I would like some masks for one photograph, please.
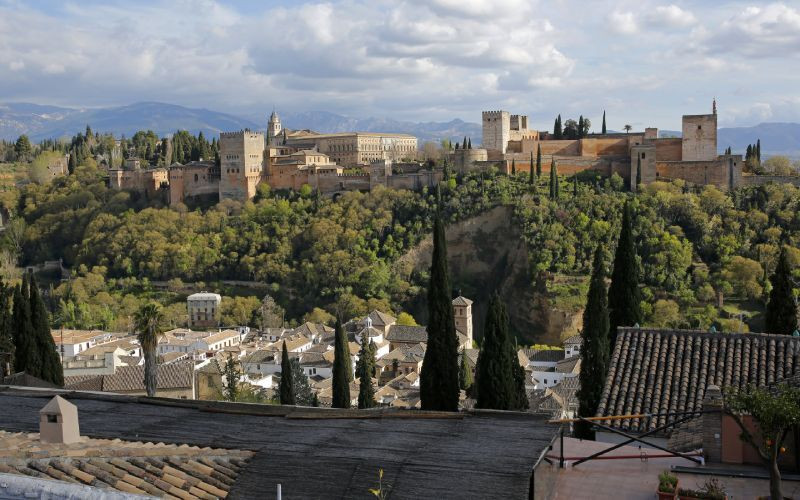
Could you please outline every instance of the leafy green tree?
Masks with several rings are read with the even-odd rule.
[[[351,404],[349,381],[350,377],[347,372],[348,368],[349,349],[347,343],[347,337],[342,327],[341,320],[337,318],[335,329],[334,360],[333,367],[332,394],[332,406],[335,408],[349,408]],[[366,343],[366,338],[361,340]]]
[[[358,409],[365,409],[376,406],[375,397],[374,399],[375,391],[372,380],[375,369],[375,356],[377,348],[371,340],[367,343],[365,338],[362,343],[359,355],[359,359],[356,365],[356,372],[359,378]]]
[[[800,425],[800,389],[785,384],[781,384],[771,390],[749,386],[741,390],[730,388],[726,389],[724,398],[726,413],[732,416],[742,431],[740,438],[754,449],[768,468],[770,475],[770,498],[783,500],[780,469],[778,465],[778,458],[783,449],[783,444],[790,431]],[[750,415],[757,424],[760,435],[758,441],[743,420],[743,415]]]
[[[433,251],[428,292],[428,309],[429,317],[427,329],[428,341],[420,376],[420,389],[422,410],[457,411],[459,398],[458,377],[458,346],[453,315],[444,225],[438,209],[434,220],[433,239]]]
[[[473,382],[473,375],[472,370],[469,365],[465,351],[462,351],[460,358],[459,371],[459,385],[460,389],[466,391],[469,395]]]
[[[134,319],[135,329],[143,354],[145,360],[144,369],[144,380],[146,392],[149,397],[155,397],[157,389],[157,374],[158,370],[157,357],[157,348],[158,340],[163,332],[163,326],[164,319],[161,305],[155,302],[150,302],[140,307],[136,313]]]
[[[295,405],[296,403],[294,388],[292,365],[286,345],[285,340],[282,347],[281,364],[281,377],[279,389],[279,400],[281,405]]]
[[[226,382],[223,392],[224,398],[228,401],[237,401],[240,392],[239,389],[239,384],[241,377],[241,375],[231,354],[229,353],[223,369],[223,376]]]
[[[606,112],[604,109],[603,113],[602,124],[602,134],[605,135],[607,134],[606,121]]]
[[[582,417],[593,417],[597,410],[602,394],[608,368],[609,354],[609,323],[608,300],[606,286],[606,274],[602,248],[599,244],[596,249],[593,261],[592,272],[583,319],[581,357],[580,388],[577,394],[579,405],[578,415]],[[577,422],[575,426],[575,436],[582,439],[594,439],[594,433],[591,429],[591,425],[584,422]]]
[[[797,308],[794,296],[794,289],[791,279],[791,269],[788,262],[785,249],[782,249],[774,272],[770,280],[772,288],[770,294],[765,313],[765,326],[768,333],[791,335],[798,328],[797,319]]]
[[[28,161],[32,154],[32,146],[29,139],[27,135],[24,134],[19,136],[16,142],[15,141],[14,151],[18,160],[24,161]]]
[[[608,296],[610,325],[609,337],[610,341],[609,348],[613,350],[617,333],[617,328],[621,326],[631,326],[642,323],[642,316],[635,243],[633,233],[632,208],[627,201],[623,210],[620,232],[616,249]]]

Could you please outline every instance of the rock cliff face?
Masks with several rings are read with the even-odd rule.
[[[498,206],[478,216],[450,225],[446,228],[451,281],[454,290],[473,300],[473,321],[476,337],[481,339],[488,303],[493,292],[497,291],[505,302],[509,316],[511,330],[521,344],[545,343],[558,344],[562,336],[574,334],[580,322],[580,314],[557,310],[553,306],[544,286],[535,287],[529,268],[528,250],[513,219],[513,207]],[[432,241],[429,236],[395,263],[396,271],[407,277],[413,274],[425,274],[424,286],[427,286],[427,275],[432,253]],[[415,302],[406,306],[422,324],[427,320],[425,294],[421,293]]]

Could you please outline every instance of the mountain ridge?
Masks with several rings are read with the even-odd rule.
[[[220,132],[245,129],[265,130],[268,114],[264,114],[263,121],[202,108],[194,108],[152,101],[143,101],[127,105],[101,108],[72,108],[21,102],[0,104],[0,139],[13,140],[23,133],[35,141],[48,138],[70,137],[83,130],[87,124],[97,131],[131,135],[139,130],[152,130],[160,135],[170,134],[177,130],[186,130],[195,134],[201,131],[211,138]],[[324,133],[352,131],[369,132],[406,133],[416,136],[421,144],[427,141],[460,140],[465,136],[470,137],[476,146],[481,143],[481,124],[455,119],[445,122],[416,122],[395,120],[390,118],[353,118],[326,111],[279,112],[283,126],[293,129],[309,129]],[[718,132],[718,147],[721,152],[729,146],[736,152],[744,152],[746,146],[761,139],[763,153],[768,155],[783,154],[800,157],[800,123],[784,122],[764,122],[753,126],[720,128]],[[680,132],[664,130],[660,132],[679,136]]]

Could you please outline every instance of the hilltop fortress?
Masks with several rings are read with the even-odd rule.
[[[474,149],[459,149],[452,152],[456,170],[461,172],[498,165],[508,173],[514,164],[516,171],[529,171],[539,149],[541,147],[543,171],[549,172],[551,159],[555,160],[559,173],[568,175],[585,170],[592,170],[607,176],[617,173],[627,181],[634,191],[638,184],[645,184],[658,180],[682,179],[693,184],[714,185],[725,190],[743,184],[742,172],[743,162],[741,155],[718,155],[717,150],[717,110],[714,102],[711,114],[687,115],[682,116],[682,138],[659,138],[657,128],[646,128],[643,132],[591,134],[579,139],[554,139],[551,133],[528,129],[528,116],[511,114],[506,111],[483,111],[482,116],[482,147]]]

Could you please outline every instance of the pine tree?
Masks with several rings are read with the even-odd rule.
[[[283,343],[281,361],[281,377],[279,390],[280,404],[285,405],[295,405],[296,403],[294,388],[292,368],[285,340]]]
[[[613,351],[617,333],[617,328],[621,326],[631,326],[641,323],[642,317],[635,244],[632,231],[632,211],[630,204],[626,202],[623,212],[620,234],[615,254],[614,262],[609,291],[609,311],[610,325],[609,338],[610,342],[609,349]]]
[[[606,121],[606,112],[604,109],[603,113],[602,124],[602,134],[605,135],[607,134]]]
[[[335,408],[349,408],[351,404],[348,370],[348,364],[346,358],[349,358],[349,350],[347,344],[347,338],[342,326],[341,321],[337,316],[335,328],[334,361],[333,366],[332,395],[332,406]],[[362,340],[362,344],[367,341],[366,334]]]
[[[511,172],[512,176],[516,175],[516,166],[515,159],[512,159],[512,165]]]
[[[540,180],[542,173],[542,161],[541,144],[537,142],[537,146],[536,169],[536,178]]]
[[[791,278],[791,271],[784,248],[782,248],[777,265],[770,279],[772,287],[765,313],[765,326],[768,333],[791,335],[798,328],[797,319],[797,307],[795,303]]]
[[[602,394],[608,368],[609,356],[608,336],[609,332],[609,314],[608,310],[605,269],[602,247],[598,245],[594,256],[592,272],[583,319],[581,357],[580,388],[577,394],[579,405],[578,415],[584,417],[593,417],[597,410]],[[582,439],[594,439],[594,434],[590,425],[579,421],[575,426],[575,436]]]
[[[35,279],[32,273],[29,273],[29,301],[31,312],[31,324],[36,351],[40,361],[41,370],[38,377],[60,387],[64,386],[63,370],[60,357],[51,333],[49,318]]]
[[[428,341],[420,377],[420,390],[422,410],[457,411],[459,398],[458,375],[458,345],[452,308],[444,224],[438,206],[433,231],[433,253],[427,297],[429,318],[427,329]]]
[[[556,200],[559,198],[559,191],[560,189],[556,163],[554,157],[551,161],[550,176],[550,195],[551,199]]]
[[[459,385],[460,389],[465,391],[470,395],[470,390],[473,384],[473,375],[467,359],[466,352],[467,351],[463,350],[460,357],[459,372]]]
[[[374,374],[376,346],[371,340],[368,342],[362,342],[356,369],[359,379],[358,409],[362,409],[371,408],[377,405],[374,398],[375,390],[372,380]]]

